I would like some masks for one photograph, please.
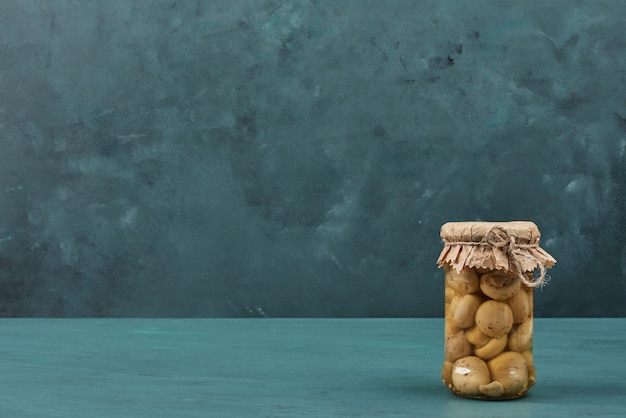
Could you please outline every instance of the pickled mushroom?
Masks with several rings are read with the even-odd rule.
[[[522,352],[529,349],[532,345],[533,327],[533,320],[534,319],[530,318],[518,326],[511,334],[509,338],[508,344],[508,348],[513,351]]]
[[[488,343],[492,338],[481,332],[477,325],[472,326],[466,333],[466,339],[472,344],[476,347],[481,347]]]
[[[491,338],[488,343],[483,346],[474,349],[474,354],[480,358],[484,360],[489,360],[501,353],[507,345],[507,334],[496,338]]]
[[[492,300],[488,300],[480,305],[476,312],[475,321],[480,331],[491,337],[500,337],[506,334],[511,330],[513,323],[513,315],[511,309],[506,303]]]
[[[527,362],[528,370],[528,386],[529,388],[533,386],[536,382],[536,370],[534,365],[532,351],[528,350],[522,353]]]
[[[448,268],[445,275],[446,283],[460,295],[463,295],[473,293],[477,291],[479,287],[479,280],[475,271],[470,269],[464,269],[459,273],[452,268]]]
[[[487,363],[490,374],[492,380],[500,382],[503,387],[503,395],[517,395],[524,391],[528,386],[528,371],[527,362],[523,355],[517,352],[507,351],[488,361]]]
[[[515,324],[521,323],[527,319],[531,314],[530,306],[529,297],[528,293],[524,291],[519,291],[521,292],[516,292],[513,296],[506,300],[506,302],[511,308],[513,315],[513,320]]]
[[[498,300],[505,300],[510,298],[520,289],[521,281],[518,276],[510,273],[499,270],[496,270],[482,275],[480,279],[480,288],[483,293],[493,299]]]
[[[473,356],[468,356],[457,360],[454,364],[452,370],[452,382],[456,391],[464,395],[480,395],[480,386],[488,384],[490,381],[490,376],[487,364],[480,358]]]
[[[470,355],[472,350],[471,345],[465,338],[464,332],[462,331],[457,333],[446,338],[445,343],[445,360],[453,362],[461,358]]]
[[[478,308],[482,304],[482,299],[476,295],[467,294],[467,295],[455,297],[454,301],[458,300],[458,302],[454,304],[454,310],[451,305],[452,322],[460,328],[468,328],[474,325],[475,321],[475,315]]]

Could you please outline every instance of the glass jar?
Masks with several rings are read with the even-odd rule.
[[[546,283],[545,267],[551,267],[557,261],[539,246],[540,231],[533,222],[450,222],[441,227],[441,237],[444,242],[444,248],[437,262],[445,273],[445,328],[444,361],[442,369],[442,380],[452,393],[462,397],[494,400],[520,398],[535,384],[536,379],[533,361],[533,289]],[[538,268],[540,274],[535,278],[534,273]]]

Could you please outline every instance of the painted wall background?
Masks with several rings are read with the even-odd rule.
[[[442,316],[443,278],[435,263],[440,250],[439,226],[453,220],[533,220],[542,232],[542,246],[558,260],[550,285],[536,294],[536,316],[622,316],[626,314],[626,41],[623,30],[626,1],[456,1],[69,1],[2,0],[0,30],[0,316],[207,316],[211,317],[286,316]]]

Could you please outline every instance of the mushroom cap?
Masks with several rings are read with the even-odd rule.
[[[480,296],[469,294],[462,296],[456,296],[453,300],[450,307],[453,323],[460,328],[469,328],[475,324],[475,315],[478,308],[481,304],[482,300]]]
[[[513,315],[513,320],[515,324],[521,323],[527,319],[531,314],[531,308],[529,298],[529,293],[525,291],[518,291],[513,296],[506,300],[506,302],[511,308]]]
[[[453,362],[459,359],[459,358],[467,356],[471,354],[472,349],[471,345],[465,338],[464,332],[462,331],[457,333],[449,336],[445,339],[445,360],[448,361]]]
[[[454,269],[447,267],[445,277],[446,283],[456,291],[460,295],[470,294],[476,292],[479,288],[479,280],[475,271],[467,268],[458,272]]]
[[[457,392],[464,395],[480,395],[480,390],[479,389],[481,385],[487,385],[490,381],[490,376],[487,364],[480,358],[473,356],[467,356],[455,361],[452,370],[452,382]]]
[[[492,300],[489,300],[482,303],[477,309],[475,319],[477,325],[480,331],[491,337],[500,337],[506,334],[511,330],[513,323],[513,315],[510,307],[506,303]]]
[[[511,334],[509,338],[508,344],[508,348],[513,351],[520,352],[520,353],[527,350],[531,347],[532,343],[533,333],[533,321],[532,317],[531,317],[515,328]]]
[[[488,367],[490,374],[492,380],[500,382],[503,387],[503,395],[512,395],[521,394],[528,386],[528,367],[527,362],[523,355],[517,352],[509,351],[500,354],[487,362]]]
[[[495,270],[484,274],[480,278],[480,288],[483,293],[489,297],[496,300],[507,300],[520,290],[521,281],[517,275],[513,273],[500,270]]]

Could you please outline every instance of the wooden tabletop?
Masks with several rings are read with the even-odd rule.
[[[4,319],[0,321],[0,416],[5,417],[82,417],[411,417],[626,417],[626,319],[536,319],[534,348],[538,382],[525,398],[512,401],[477,401],[455,397],[441,383],[440,374],[443,352],[443,320],[437,319]]]

